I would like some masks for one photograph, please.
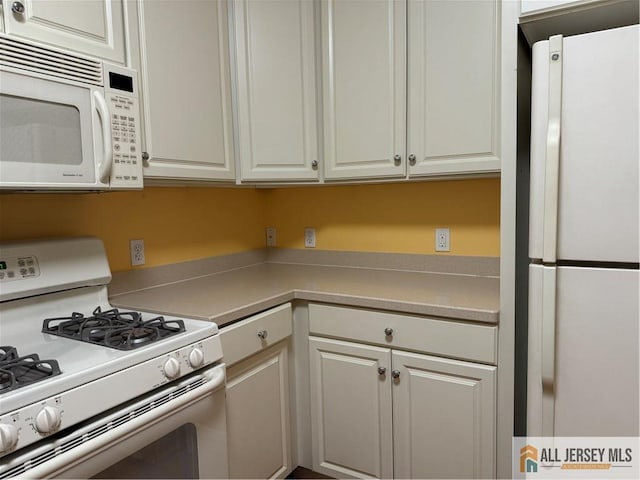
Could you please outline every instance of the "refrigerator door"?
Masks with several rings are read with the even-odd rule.
[[[527,434],[531,436],[637,436],[639,432],[639,314],[640,271],[636,270],[564,267],[547,267],[531,265],[530,272],[529,361]],[[545,325],[543,293],[545,281],[554,276],[556,285],[555,306],[555,319]],[[548,343],[550,335],[553,339],[553,348],[549,349]],[[551,335],[547,328],[554,324]]]
[[[639,317],[640,274],[639,270],[558,267],[557,284],[555,435],[560,436],[594,435],[607,436],[639,436]]]
[[[530,258],[543,258],[542,246],[549,207],[549,174],[554,161],[549,156],[549,141],[553,141],[553,119],[551,113],[554,107],[554,92],[560,88],[561,94],[559,174],[557,180],[557,249],[555,254],[558,260],[637,263],[639,259],[639,128],[639,25],[569,37],[562,39],[561,55],[554,60],[548,41],[534,45],[532,110]],[[553,67],[561,62],[561,80],[554,79]],[[554,262],[555,257],[544,260]]]

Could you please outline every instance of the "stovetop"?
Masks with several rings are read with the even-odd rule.
[[[11,346],[0,346],[0,394],[41,381],[46,380],[60,374],[60,369],[56,360],[41,360],[37,353],[21,356],[15,347]]]
[[[69,316],[45,319],[43,323],[42,332],[67,338],[122,350],[131,350],[149,345],[185,331],[184,321],[180,319],[172,320],[167,320],[162,316],[155,316],[145,319],[140,312],[120,311],[114,308],[104,311],[98,305],[88,317],[79,312],[74,312]]]
[[[107,312],[113,309],[108,302],[107,288],[103,286],[75,289],[46,295],[46,302],[34,303],[32,298],[0,303],[0,317],[2,324],[0,330],[0,345],[11,345],[16,347],[21,354],[36,354],[42,359],[51,359],[57,362],[61,374],[32,384],[27,387],[0,391],[1,414],[43,398],[49,397],[127,368],[168,354],[172,351],[200,341],[218,333],[218,326],[214,323],[198,320],[164,316],[160,322],[158,315],[152,313],[122,312],[119,318],[141,322],[146,329],[146,322],[153,326],[160,324],[168,326],[171,332],[153,343],[145,340],[132,349],[112,348],[89,341],[83,341],[43,331],[43,326],[56,330],[66,320],[51,320],[63,317],[73,317],[70,312],[84,312],[84,319],[95,317],[96,305],[100,305],[100,312]],[[113,334],[112,339],[123,339],[119,334]]]

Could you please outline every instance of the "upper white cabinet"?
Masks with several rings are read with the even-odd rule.
[[[321,1],[322,21],[325,175],[327,179],[460,174],[499,171],[500,163],[498,152],[500,91],[499,84],[499,53],[500,1],[474,0],[462,2],[442,0],[421,0],[364,2],[356,0],[332,1]]]
[[[409,175],[439,175],[499,171],[500,161],[498,153],[500,93],[499,82],[499,48],[498,35],[500,2],[484,0],[453,1],[445,0],[408,0],[408,135]]]
[[[351,0],[327,0],[321,2],[324,139],[324,171],[326,179],[340,179],[378,177],[402,177],[405,173],[406,110],[406,2],[394,0],[367,1]]]
[[[148,155],[144,171],[145,178],[197,180],[235,180],[229,62],[227,3],[222,1],[176,0],[159,1],[138,0],[130,21],[131,37],[136,36],[139,42],[132,42],[132,49],[139,45],[139,50],[134,57],[134,68],[138,69],[141,77],[144,124],[143,148]]]
[[[233,4],[233,22],[235,38],[237,116],[238,120],[238,150],[241,180],[260,181],[317,180],[319,159],[317,135],[315,21],[313,2],[293,0],[235,0]]]
[[[66,0],[55,1],[39,0],[19,0],[15,1],[5,1],[2,6],[5,32],[100,58],[121,64],[125,63],[125,20],[123,0],[96,0],[88,1]]]

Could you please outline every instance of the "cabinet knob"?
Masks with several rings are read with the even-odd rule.
[[[408,157],[408,158],[410,165],[415,165],[416,163],[416,158],[415,154],[410,154]]]
[[[149,153],[145,151],[143,151],[141,156],[143,161],[148,161],[150,157]]]
[[[257,334],[258,337],[262,340],[266,340],[268,334],[267,330],[260,330]]]
[[[392,376],[394,379],[398,379],[400,376],[400,371],[398,370],[393,370],[392,372]]]
[[[379,375],[385,375],[387,370],[386,367],[385,367],[379,366],[381,367],[378,367],[377,371]]]
[[[393,157],[395,165],[400,165],[402,157],[398,154],[397,154]]]
[[[25,8],[23,3],[19,1],[14,1],[12,4],[11,10],[16,14],[20,14],[20,15],[24,14]]]
[[[393,328],[388,327],[384,329],[385,336],[392,336],[393,334]]]
[[[317,169],[318,167],[318,162],[317,160],[313,160],[311,163],[312,170],[313,169]]]

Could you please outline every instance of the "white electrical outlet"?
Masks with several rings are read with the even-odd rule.
[[[135,240],[130,240],[130,244],[131,266],[145,265],[145,261],[144,240],[140,239]]]
[[[266,230],[266,246],[269,247],[275,247],[277,242],[276,237],[276,228],[274,227],[267,227]]]
[[[437,228],[435,231],[435,251],[441,251],[446,252],[450,251],[450,232],[449,228]]]
[[[316,246],[316,235],[315,228],[307,227],[304,231],[304,240],[305,248],[315,248]]]

